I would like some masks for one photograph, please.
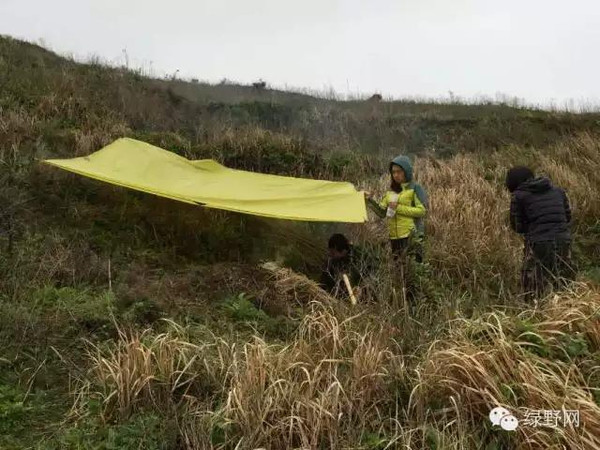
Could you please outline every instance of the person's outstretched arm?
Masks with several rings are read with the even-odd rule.
[[[371,197],[367,195],[366,198],[367,204],[374,212],[378,217],[383,218],[386,216],[387,202],[387,196],[384,196],[384,197],[381,202],[377,202]]]

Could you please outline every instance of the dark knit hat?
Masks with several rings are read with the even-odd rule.
[[[507,189],[512,193],[518,188],[518,186],[524,182],[534,178],[535,176],[532,170],[525,166],[518,166],[510,169],[507,173],[506,180],[505,184]]]
[[[336,233],[331,236],[328,243],[328,248],[337,250],[338,251],[350,250],[350,243],[348,239],[342,234]]]

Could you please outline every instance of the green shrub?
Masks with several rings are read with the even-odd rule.
[[[133,416],[127,422],[120,424],[102,424],[90,419],[85,420],[67,429],[53,442],[47,443],[42,447],[46,450],[76,450],[80,449],[101,450],[128,450],[133,449],[156,450],[165,450],[174,448],[175,442],[174,431],[176,425],[154,414],[138,414]]]

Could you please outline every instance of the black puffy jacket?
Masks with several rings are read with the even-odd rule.
[[[511,227],[517,232],[523,234],[528,243],[560,239],[570,239],[571,212],[569,202],[564,190],[555,186],[546,178],[537,178],[522,182],[512,194],[510,210]]]

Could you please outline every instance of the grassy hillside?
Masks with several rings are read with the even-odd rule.
[[[422,104],[413,102],[343,102],[250,87],[149,79],[138,73],[91,64],[77,64],[28,43],[0,37],[0,349],[0,448],[76,449],[385,448],[593,448],[600,446],[600,221],[600,115],[545,112],[501,105]],[[202,209],[99,183],[39,165],[39,159],[89,154],[122,135],[141,139],[191,158],[213,157],[231,167],[280,174],[350,181],[380,193],[388,182],[384,174],[390,155],[413,153],[418,180],[428,188],[432,205],[428,221],[427,264],[409,267],[407,276],[416,288],[416,311],[410,313],[393,274],[383,224],[375,219],[359,226],[286,222]],[[517,298],[521,243],[507,228],[508,195],[501,185],[506,168],[515,163],[528,163],[566,188],[574,206],[575,258],[581,275],[573,290],[529,305]],[[334,231],[345,231],[377,261],[377,272],[367,281],[378,299],[353,308],[327,297],[313,282],[323,258],[327,236]],[[582,427],[557,429],[521,427],[514,434],[492,428],[486,416],[498,404],[522,413],[525,409],[579,409]]]
[[[599,114],[550,113],[501,105],[422,104],[409,101],[379,102],[340,102],[323,100],[308,96],[269,90],[257,91],[250,86],[218,85],[147,79],[136,73],[118,69],[108,69],[98,64],[79,65],[33,45],[2,37],[2,106],[25,114],[25,122],[33,114],[43,129],[39,130],[50,145],[70,154],[96,148],[99,143],[122,134],[135,134],[148,139],[165,140],[156,133],[174,133],[179,137],[169,144],[188,154],[202,154],[228,144],[235,147],[239,133],[251,139],[256,127],[291,138],[302,148],[321,151],[337,150],[388,155],[400,152],[418,153],[428,151],[444,155],[460,152],[489,151],[515,145],[525,148],[541,148],[582,131],[598,133],[600,129]],[[231,142],[232,133],[237,137]],[[274,138],[274,145],[281,144]]]

